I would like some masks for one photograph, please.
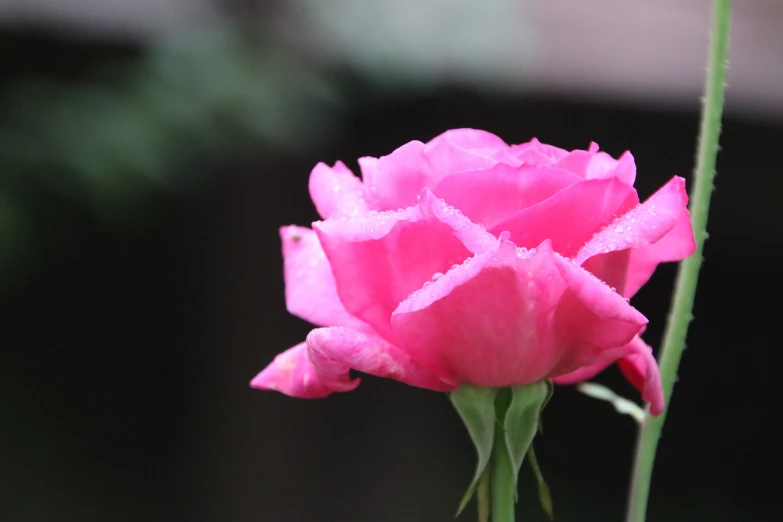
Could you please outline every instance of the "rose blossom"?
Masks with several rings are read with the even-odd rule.
[[[340,161],[333,168],[319,162],[309,180],[310,195],[323,221],[313,222],[313,229],[291,226],[281,228],[288,311],[317,325],[305,341],[278,355],[250,384],[256,388],[277,390],[293,397],[316,398],[356,388],[360,381],[349,376],[350,369],[434,390],[447,391],[466,383],[489,388],[522,385],[548,378],[562,384],[587,379],[615,361],[658,415],[664,407],[658,369],[650,348],[639,337],[648,320],[628,302],[661,262],[680,260],[695,250],[683,178],[674,177],[641,205],[634,186],[636,164],[628,151],[615,160],[592,143],[588,150],[567,151],[536,141],[510,146],[491,133],[467,128],[447,131],[426,144],[415,140],[380,158],[360,157],[361,181]]]

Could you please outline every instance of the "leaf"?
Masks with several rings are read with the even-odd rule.
[[[476,492],[478,508],[478,522],[489,522],[490,508],[490,479],[489,474],[486,470],[480,479],[478,483]]]
[[[449,395],[451,400],[467,429],[478,453],[478,461],[475,475],[460,503],[457,512],[457,516],[462,512],[472,497],[481,478],[489,462],[492,450],[496,419],[495,410],[495,400],[498,390],[494,388],[481,388],[470,385],[463,385]]]
[[[546,381],[540,381],[532,384],[510,388],[512,398],[503,422],[504,427],[506,448],[508,452],[514,472],[514,484],[517,484],[519,470],[537,432],[542,408],[550,395],[550,384]]]
[[[553,504],[549,488],[544,478],[540,469],[534,449],[534,446],[531,444],[527,455],[538,484],[538,490],[540,503],[542,508],[550,520],[554,520],[553,508]]]
[[[539,416],[538,433],[543,435],[543,423],[541,418],[541,414],[553,395],[554,391],[554,384],[550,379],[546,381],[548,387],[547,396],[541,406]]]
[[[621,414],[625,414],[631,416],[640,424],[645,420],[645,411],[639,406],[631,400],[621,397],[607,387],[591,382],[583,382],[577,386],[577,390],[584,394],[593,398],[607,402],[613,405],[616,411]]]

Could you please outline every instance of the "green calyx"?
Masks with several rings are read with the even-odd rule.
[[[509,489],[508,494],[516,501],[517,476],[525,457],[532,449],[532,441],[540,429],[541,412],[551,396],[553,389],[552,381],[540,381],[532,384],[507,388],[481,388],[465,384],[450,394],[452,402],[467,428],[478,454],[478,463],[474,477],[459,505],[457,516],[462,512],[478,488],[480,520],[488,520],[488,502],[480,497],[497,497],[499,489]],[[551,517],[551,500],[546,486],[538,469],[537,462],[533,462],[542,502],[545,510]],[[495,505],[493,501],[494,510],[510,508]]]

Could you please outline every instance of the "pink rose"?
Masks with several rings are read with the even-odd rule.
[[[616,160],[591,143],[589,150],[566,151],[537,141],[510,146],[491,133],[469,129],[450,130],[426,143],[411,141],[383,158],[360,158],[361,180],[339,161],[333,168],[321,163],[315,167],[308,182],[312,199],[323,220],[313,223],[313,229],[291,226],[281,228],[288,311],[319,326],[301,343],[278,355],[250,384],[255,388],[276,390],[294,397],[315,398],[353,389],[360,383],[348,375],[351,369],[434,390],[449,391],[464,383],[488,387],[522,385],[548,378],[563,384],[591,377],[615,361],[650,404],[653,415],[663,411],[663,399],[658,369],[649,347],[639,337],[648,320],[628,302],[649,279],[659,262],[681,260],[695,250],[683,178],[674,177],[641,205],[634,186],[636,164],[628,151]]]

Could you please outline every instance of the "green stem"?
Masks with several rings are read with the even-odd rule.
[[[698,143],[697,159],[691,196],[691,216],[696,243],[696,252],[680,264],[670,315],[659,360],[662,383],[667,405],[670,405],[673,388],[685,343],[687,331],[690,321],[706,235],[706,226],[718,150],[724,97],[731,12],[731,0],[713,0],[712,25],[709,58]],[[652,472],[658,442],[666,416],[666,411],[658,417],[647,415],[639,433],[631,484],[626,522],[644,522],[646,513]]]
[[[492,522],[514,522],[515,516],[515,509],[516,487],[514,481],[515,473],[505,442],[505,431],[502,426],[498,425],[495,430],[494,443],[489,466],[490,478]]]

